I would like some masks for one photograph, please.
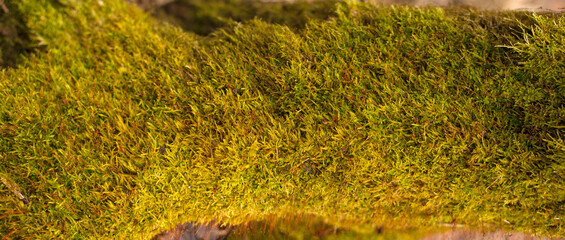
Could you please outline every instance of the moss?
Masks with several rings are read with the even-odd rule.
[[[334,18],[309,21],[301,30],[256,19],[224,27],[206,38],[160,23],[134,7],[117,1],[71,1],[58,5],[42,0],[25,0],[17,3],[30,31],[47,49],[25,57],[18,68],[0,71],[0,169],[29,201],[26,205],[0,184],[0,233],[15,238],[145,238],[183,222],[215,219],[235,224],[310,213],[326,223],[360,233],[372,232],[375,226],[396,230],[431,229],[439,223],[459,223],[477,227],[486,225],[563,237],[565,153],[563,134],[564,118],[563,50],[565,21],[562,16],[387,6],[353,3],[337,4]]]

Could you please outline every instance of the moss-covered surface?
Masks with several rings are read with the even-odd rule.
[[[377,227],[387,231],[429,229],[441,223],[458,223],[473,227],[493,227],[553,236],[565,236],[565,19],[561,16],[451,9],[392,7],[356,3],[338,4],[333,19],[311,21],[300,30],[256,20],[227,26],[204,38],[158,22],[134,7],[117,1],[73,1],[20,0],[17,7],[25,18],[29,36],[47,47],[23,58],[17,68],[0,71],[0,175],[16,185],[30,202],[22,203],[7,187],[0,183],[0,235],[12,238],[82,238],[105,239],[147,238],[181,222],[216,219],[234,224],[305,214],[339,227],[370,234]]]

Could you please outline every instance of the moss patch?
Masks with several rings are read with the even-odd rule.
[[[234,224],[299,214],[312,214],[337,227],[347,227],[359,232],[373,231],[376,226],[398,230],[431,228],[439,223],[454,222],[474,226],[490,226],[556,236],[564,236],[565,172],[565,83],[565,21],[562,16],[431,8],[413,8],[352,3],[336,4],[335,16],[327,20],[311,20],[301,30],[269,23],[257,19],[223,28],[204,38],[158,22],[134,7],[117,1],[68,1],[59,6],[43,0],[22,0],[17,7],[27,18],[27,25],[46,46],[46,51],[26,57],[19,67],[0,72],[0,174],[18,185],[30,203],[20,202],[5,185],[0,185],[0,233],[16,238],[146,238],[182,222],[217,219]]]

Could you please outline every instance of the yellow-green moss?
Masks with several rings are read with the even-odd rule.
[[[337,5],[335,18],[310,21],[302,31],[254,20],[224,28],[204,38],[158,22],[136,8],[117,1],[70,1],[22,0],[18,6],[27,19],[30,37],[46,47],[28,55],[18,67],[0,72],[0,173],[17,183],[30,202],[25,206],[4,186],[0,184],[0,234],[18,238],[146,238],[177,223],[196,220],[217,219],[233,224],[295,214],[313,214],[330,223],[363,232],[381,225],[388,229],[427,229],[439,223],[455,222],[473,226],[486,225],[548,235],[564,236],[565,175],[564,110],[565,94],[565,21],[562,16],[429,8],[424,9],[351,3]]]

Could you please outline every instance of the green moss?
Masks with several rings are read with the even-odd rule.
[[[562,16],[387,6],[351,3],[337,5],[334,18],[310,21],[301,29],[267,23],[257,19],[225,27],[205,38],[159,23],[136,8],[117,1],[70,1],[59,6],[43,0],[26,0],[18,3],[30,31],[47,49],[26,57],[17,68],[0,72],[0,173],[18,185],[30,204],[21,203],[4,185],[0,185],[0,233],[16,238],[146,238],[180,222],[215,219],[235,224],[300,214],[313,214],[329,224],[369,233],[376,226],[397,230],[434,228],[438,223],[455,222],[477,227],[485,225],[563,237],[565,153],[563,129],[565,125],[563,69],[564,63],[565,21]]]

